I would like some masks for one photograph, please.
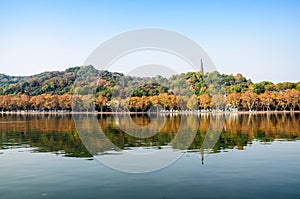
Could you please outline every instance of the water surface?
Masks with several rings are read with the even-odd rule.
[[[174,151],[181,151],[182,156],[174,163],[160,170],[152,172],[139,174],[131,174],[118,171],[104,165],[92,155],[99,154],[109,156],[105,151],[112,150],[107,143],[88,135],[78,134],[73,117],[66,115],[0,115],[0,198],[255,198],[300,198],[300,172],[300,116],[296,114],[273,114],[249,115],[238,115],[215,116],[211,115],[131,115],[130,118],[124,116],[102,115],[97,116],[97,122],[111,142],[121,152],[127,150],[142,149],[161,150],[172,142],[181,126],[187,127],[191,130],[179,139],[194,139],[187,149],[177,142],[171,145]],[[210,129],[221,129],[220,134],[212,134],[210,142],[216,141],[212,147],[203,143]],[[150,126],[146,131],[138,131],[138,126],[145,127]],[[85,115],[81,119],[86,122],[90,117]],[[151,127],[151,123],[158,124]],[[194,131],[196,136],[191,136]],[[218,128],[214,128],[216,123]]]

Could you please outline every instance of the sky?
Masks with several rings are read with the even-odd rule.
[[[233,74],[241,73],[255,82],[266,80],[274,82],[292,81],[298,83],[300,71],[300,1],[278,1],[274,0],[270,1],[249,0],[237,1],[216,0],[206,1],[190,1],[186,0],[176,1],[160,1],[153,0],[149,1],[127,0],[94,1],[58,0],[27,0],[23,1],[7,0],[0,0],[0,73],[12,75],[30,75],[46,71],[61,70],[76,66],[82,65],[91,52],[103,42],[115,35],[127,31],[140,28],[153,27],[173,30],[185,35],[197,42],[207,53],[214,62],[220,73]]]

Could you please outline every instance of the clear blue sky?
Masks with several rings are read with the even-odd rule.
[[[189,36],[203,47],[215,63],[220,72],[229,73],[242,73],[254,81],[269,80],[274,82],[287,81],[299,81],[300,67],[300,1],[258,1],[254,0],[232,1],[157,1],[153,0],[147,1],[130,0],[108,1],[47,0],[35,1],[26,0],[22,1],[7,0],[0,0],[0,73],[19,75],[29,75],[48,70],[63,70],[69,67],[81,65],[89,54],[102,42],[114,35],[129,30],[146,27],[156,27],[174,30]]]

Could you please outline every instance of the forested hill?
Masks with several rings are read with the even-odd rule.
[[[51,93],[62,94],[70,92],[74,82],[76,74],[80,67],[73,67],[75,68],[70,68],[62,72],[60,71],[45,72],[38,74],[30,76],[11,76],[3,74],[0,74],[0,94],[5,95],[12,94],[14,95],[19,93],[26,94],[32,96],[39,95],[45,93]]]
[[[251,91],[257,94],[263,93],[267,91],[276,92],[287,91],[285,90],[293,89],[300,90],[300,82],[294,83],[290,82],[286,82],[275,84],[268,81],[259,82],[254,84],[251,80],[246,78],[242,74],[232,75],[220,74],[217,72],[207,73],[204,75],[197,72],[189,72],[173,76],[168,79],[162,77],[150,78],[142,78],[125,76],[120,73],[105,71],[99,71],[99,76],[97,94],[110,98],[114,88],[120,79],[126,82],[126,88],[130,89],[134,85],[138,83],[141,85],[138,90],[133,91],[134,96],[153,96],[162,93],[170,92],[170,88],[177,91],[188,90],[192,93],[198,96],[206,93],[211,94],[216,91],[220,91],[224,94],[229,94],[234,92],[243,93],[247,91]],[[3,74],[0,74],[0,95],[16,95],[25,94],[31,96],[35,96],[43,94],[56,94],[61,95],[74,92],[74,83],[78,71],[84,67],[90,70],[97,70],[90,66],[83,66],[70,68],[64,71],[59,71],[45,72],[30,76],[11,76]]]
[[[174,75],[167,79],[161,76],[153,77],[142,77],[127,76],[123,74],[114,72],[96,70],[93,66],[82,66],[68,69],[62,72],[46,72],[31,76],[16,76],[0,75],[0,111],[31,110],[40,110],[47,111],[68,110],[77,112],[94,110],[96,104],[96,110],[103,112],[116,110],[121,111],[128,110],[136,112],[143,112],[148,110],[155,106],[157,111],[160,104],[164,110],[194,110],[198,109],[205,110],[275,110],[300,110],[300,83],[285,82],[276,84],[266,81],[255,83],[240,74],[232,75],[220,74],[216,71],[211,73],[191,72]],[[72,109],[72,102],[78,109]]]
[[[3,74],[0,74],[0,95],[11,95],[26,94],[30,96],[35,96],[43,94],[56,94],[60,95],[69,93],[69,94],[73,92],[74,82],[76,78],[77,73],[81,67],[75,67],[69,68],[64,71],[55,71],[45,72],[38,74],[30,76],[11,76]],[[113,73],[106,71],[101,71],[101,78],[110,81],[111,77],[118,73]],[[87,66],[85,67],[94,68],[91,66]]]

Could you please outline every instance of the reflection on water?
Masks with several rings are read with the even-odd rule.
[[[94,136],[99,137],[99,133],[91,131],[85,135],[77,132],[72,116],[62,115],[56,116],[44,115],[30,116],[4,115],[0,116],[0,198],[10,199],[27,198],[116,198],[124,199],[139,198],[284,198],[300,198],[299,188],[300,180],[300,158],[299,154],[300,146],[299,138],[300,134],[300,116],[296,114],[250,115],[224,115],[206,115],[131,115],[132,120],[128,120],[128,116],[120,115],[114,119],[112,115],[101,115],[97,116],[87,115],[80,116],[81,121],[86,125],[87,133],[91,127],[87,122],[94,118],[96,122],[104,131],[105,137],[110,139],[90,139]],[[100,149],[107,153],[111,142],[118,150],[149,149],[162,152],[167,145],[173,150],[182,154],[178,161],[166,168],[154,172],[132,175],[111,169],[96,161],[85,160],[95,160],[97,156],[91,158],[92,154]],[[180,142],[176,142],[179,128],[184,130],[177,140],[193,140],[187,150]],[[150,126],[155,130],[155,120],[160,132],[142,132]],[[132,127],[132,122],[141,127],[140,131]],[[113,159],[111,155],[102,155],[101,157]],[[84,145],[86,141],[90,142],[93,147]],[[207,152],[212,153],[208,156],[204,156]],[[125,133],[124,128],[131,133]],[[139,136],[145,134],[154,136]]]
[[[97,122],[105,134],[105,137],[119,149],[129,149],[135,147],[150,147],[158,149],[177,139],[175,138],[180,128],[185,128],[185,134],[176,138],[179,140],[193,140],[189,146],[188,150],[203,153],[206,149],[210,149],[209,153],[216,153],[235,148],[241,150],[250,145],[255,140],[262,142],[272,142],[275,140],[286,140],[291,141],[299,139],[300,135],[300,118],[299,114],[252,114],[219,116],[210,114],[204,115],[158,115],[130,115],[131,121],[124,115],[98,115]],[[63,155],[69,157],[92,157],[93,150],[87,150],[76,130],[72,116],[66,115],[55,116],[51,115],[0,115],[0,146],[2,150],[14,148],[31,148],[33,152],[49,152]],[[88,142],[92,144],[97,151],[100,148],[104,150],[113,148],[102,139],[93,139],[93,136],[87,135]],[[184,149],[181,142],[172,142],[173,149]],[[90,116],[84,114],[81,119],[86,124]],[[217,135],[207,133],[213,130],[215,132],[221,132]],[[192,131],[196,133],[193,137]],[[209,141],[203,143],[205,139]],[[215,125],[216,121],[220,124]],[[131,122],[135,122],[133,126]]]

